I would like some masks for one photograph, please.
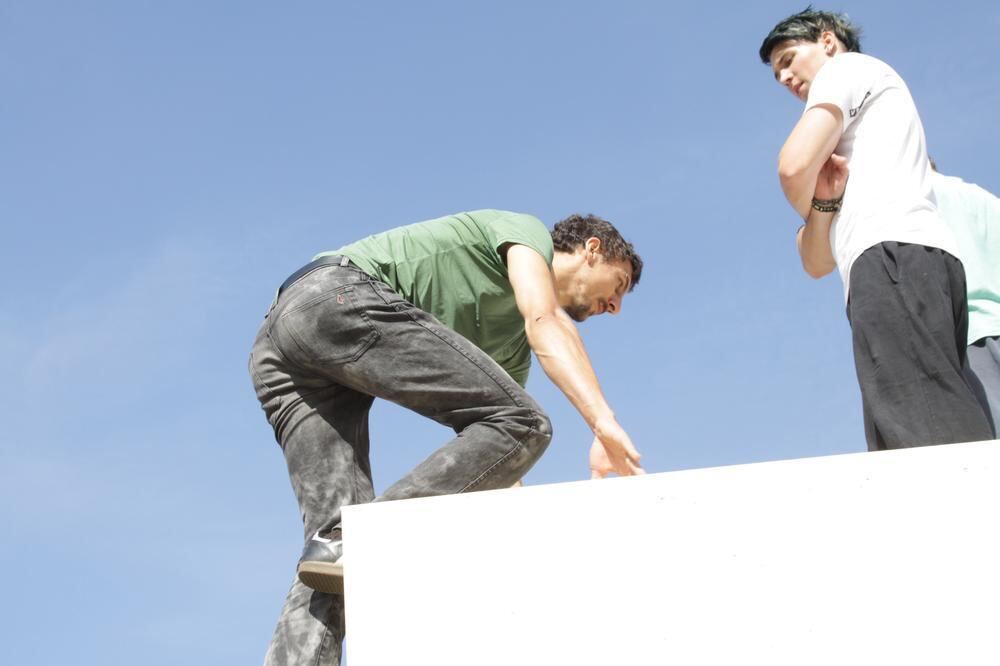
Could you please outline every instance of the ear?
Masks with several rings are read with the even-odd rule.
[[[824,49],[825,54],[830,58],[838,52],[840,43],[839,40],[832,31],[823,31],[820,36],[820,42]]]
[[[585,251],[589,254],[600,252],[601,248],[601,240],[596,237],[590,237],[585,241],[584,246]]]

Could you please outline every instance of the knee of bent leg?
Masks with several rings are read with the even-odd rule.
[[[539,455],[546,449],[552,438],[553,430],[550,418],[540,410],[536,410],[533,414],[535,422],[525,443]]]

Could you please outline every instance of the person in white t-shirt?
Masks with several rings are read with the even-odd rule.
[[[838,268],[843,282],[864,409],[866,437],[870,450],[992,439],[992,427],[962,372],[966,356],[965,338],[968,323],[964,273],[954,238],[938,215],[934,201],[923,129],[907,85],[888,64],[860,52],[859,30],[842,15],[808,9],[779,23],[764,40],[758,55],[771,66],[776,80],[805,103],[806,109],[780,151],[778,172],[784,194],[805,222],[796,236],[805,272],[818,279]]]

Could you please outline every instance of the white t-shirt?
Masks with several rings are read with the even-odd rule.
[[[959,258],[957,244],[936,210],[923,128],[908,88],[898,74],[884,62],[861,53],[843,53],[835,56],[822,67],[812,83],[806,104],[806,110],[820,104],[830,104],[840,108],[843,118],[843,134],[834,152],[848,159],[849,177],[841,210],[835,219],[831,232],[831,246],[844,283],[845,299],[848,295],[851,265],[865,250],[886,240],[940,248]]]

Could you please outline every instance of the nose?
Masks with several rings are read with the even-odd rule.
[[[622,307],[622,296],[615,294],[608,302],[608,306],[607,313],[615,315],[620,314]]]
[[[782,69],[779,74],[779,82],[783,85],[790,88],[793,77],[789,69]]]

